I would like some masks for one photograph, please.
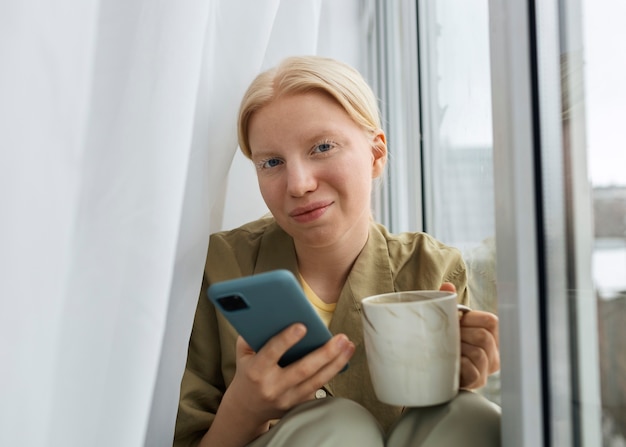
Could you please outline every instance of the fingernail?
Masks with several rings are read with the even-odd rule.
[[[302,324],[298,323],[299,324],[295,324],[292,329],[294,335],[299,336],[303,335],[306,331],[306,327]]]
[[[343,349],[346,345],[348,340],[346,339],[348,338],[344,335],[340,335],[337,340],[337,343],[339,347]]]
[[[352,349],[350,341],[347,336],[343,335],[341,335],[338,339],[337,344],[338,342],[338,347],[343,351],[348,351]]]

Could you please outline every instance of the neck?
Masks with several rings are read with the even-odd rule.
[[[318,247],[303,246],[296,241],[295,246],[299,271],[302,276],[312,289],[325,303],[337,303],[342,289],[354,263],[367,241],[369,225],[360,231],[351,232],[346,239],[330,246]]]

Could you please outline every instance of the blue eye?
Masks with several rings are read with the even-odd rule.
[[[270,159],[264,160],[261,164],[262,169],[263,168],[273,168],[278,166],[283,163],[280,159],[276,158],[272,158]]]
[[[319,152],[326,152],[332,149],[333,146],[332,143],[325,142],[325,143],[318,144],[314,149],[314,151]]]

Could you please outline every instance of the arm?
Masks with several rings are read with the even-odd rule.
[[[204,276],[193,324],[188,350],[186,364],[181,384],[179,405],[175,428],[174,447],[182,447],[195,446],[213,421],[227,384],[222,363],[223,353],[219,342],[220,336],[216,315],[204,295],[205,290],[209,286]]]
[[[202,439],[200,446],[219,445],[225,447],[244,446],[269,429],[269,421],[281,417],[296,405],[311,399],[315,390],[327,382],[342,369],[354,352],[354,345],[343,335],[336,335],[324,346],[285,368],[279,366],[278,361],[285,352],[305,335],[306,329],[302,324],[295,324],[273,338],[256,354],[240,336],[237,341],[237,369],[233,381],[225,393],[214,420],[209,429]]]
[[[288,332],[289,328],[269,341],[258,353],[254,353],[217,312],[204,295],[209,283],[253,273],[257,265],[259,250],[266,228],[257,222],[242,229],[212,235],[209,244],[203,285],[190,343],[186,370],[181,389],[181,399],[176,427],[175,447],[206,445],[230,446],[245,445],[268,429],[268,421],[280,417],[295,405],[313,397],[315,391],[343,368],[354,350],[354,345],[342,335],[337,335],[321,348],[285,368],[281,368],[276,364],[281,355],[302,336]],[[290,239],[279,240],[278,251],[287,246]],[[288,262],[295,254],[288,251],[281,254]],[[272,244],[273,253],[278,248]]]
[[[279,366],[278,361],[287,350],[304,336],[306,329],[300,324],[291,326],[273,338],[256,354],[240,336],[236,341],[235,357],[236,366],[232,381],[224,375],[222,361],[226,347],[231,341],[230,335],[220,330],[215,309],[203,295],[208,281],[204,281],[190,341],[187,363],[181,387],[181,395],[174,443],[174,447],[218,445],[224,447],[245,445],[269,429],[269,421],[281,417],[294,406],[312,398],[316,390],[327,382],[342,369],[354,352],[354,346],[345,335],[336,335],[327,344],[285,368]]]

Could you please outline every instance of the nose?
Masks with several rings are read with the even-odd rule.
[[[317,186],[317,181],[314,169],[309,164],[298,162],[292,162],[287,165],[287,192],[294,197],[302,197],[307,193],[315,190]]]

